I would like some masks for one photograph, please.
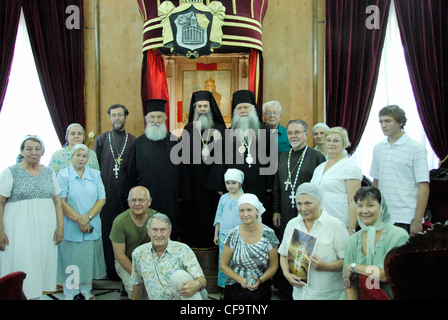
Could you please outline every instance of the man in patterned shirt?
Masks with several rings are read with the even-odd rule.
[[[130,282],[134,285],[132,295],[132,300],[141,300],[145,288],[150,300],[203,300],[207,299],[206,282],[202,269],[193,251],[185,244],[175,241],[170,240],[170,236],[172,228],[169,218],[165,215],[157,212],[148,222],[147,228],[151,242],[138,247],[132,252],[132,273]]]

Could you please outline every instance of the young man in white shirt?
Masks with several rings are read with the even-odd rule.
[[[429,174],[426,149],[420,144],[409,137],[403,130],[407,120],[404,112],[400,107],[393,105],[384,107],[379,114],[379,120],[383,133],[388,138],[374,146],[372,164],[370,174],[374,179],[373,185],[379,188],[385,197],[392,216],[393,222],[397,225],[403,227],[412,235],[422,231],[422,222],[428,201],[429,193]]]

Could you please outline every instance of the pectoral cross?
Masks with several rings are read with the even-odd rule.
[[[291,184],[291,183],[290,181],[288,177],[287,181],[284,182],[285,186],[285,190],[286,192]]]
[[[293,192],[292,192],[289,197],[291,199],[291,203],[293,209],[294,208],[295,200],[295,196]]]
[[[115,172],[115,176],[117,180],[118,178],[118,173],[120,169],[117,163],[116,163],[113,170]]]
[[[117,162],[118,166],[122,166],[121,165],[122,160],[120,156],[117,160],[116,158],[116,164]]]

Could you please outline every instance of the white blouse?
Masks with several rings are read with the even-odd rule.
[[[335,164],[324,173],[325,166],[327,162],[321,163],[315,170],[311,182],[320,186],[323,197],[321,208],[326,210],[328,214],[339,219],[348,227],[349,225],[349,206],[348,195],[346,187],[346,180],[350,180],[353,179],[362,181],[363,176],[361,169],[354,164],[349,158],[343,158]]]

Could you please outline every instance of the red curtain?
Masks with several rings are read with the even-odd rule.
[[[65,132],[68,125],[75,122],[85,125],[84,86],[84,32],[83,9],[83,0],[69,0],[47,1],[23,0],[23,9],[37,70],[45,99],[57,134],[61,144],[65,144]],[[70,29],[66,27],[66,21],[69,17],[65,10],[72,4],[79,9],[79,29]]]
[[[142,67],[142,86],[141,91],[143,110],[144,115],[146,115],[146,101],[152,99],[162,99],[167,101],[165,109],[165,112],[167,116],[167,126],[169,129],[169,97],[165,64],[162,56],[158,50],[149,50],[144,52]]]
[[[327,31],[326,46],[326,111],[327,123],[330,127],[341,126],[348,130],[351,147],[347,150],[350,154],[354,152],[360,141],[366,125],[373,101],[377,83],[390,6],[390,0],[358,0],[354,1],[340,0],[326,1],[326,27]],[[374,4],[378,9],[379,29],[368,29],[365,23],[372,14],[366,13],[366,9]]]
[[[257,103],[257,107],[259,115],[263,114],[262,113],[263,95],[263,59],[262,54],[259,50],[251,49],[249,59],[248,82],[248,89],[254,92],[256,99]]]
[[[2,0],[0,3],[0,112],[1,110],[8,83],[12,61],[13,60],[14,50],[21,10],[22,2],[21,0]]]
[[[401,36],[405,51],[405,56],[420,118],[433,150],[442,161],[448,153],[448,34],[448,23],[446,19],[448,12],[448,4],[446,0],[431,0],[421,1],[395,0],[396,10]],[[447,160],[442,167],[448,167]]]

